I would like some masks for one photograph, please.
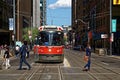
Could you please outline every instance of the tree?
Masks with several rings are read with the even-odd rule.
[[[24,28],[23,31],[23,37],[22,38],[27,41],[30,42],[30,41],[34,41],[36,36],[37,34],[38,36],[39,31],[37,27],[31,29],[30,27],[26,27],[28,28]],[[31,36],[31,40],[30,37],[29,36]],[[29,31],[30,31],[30,32],[29,33]]]

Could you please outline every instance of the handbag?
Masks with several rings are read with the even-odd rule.
[[[84,58],[84,62],[85,60],[87,63],[89,56],[86,56],[85,54]]]

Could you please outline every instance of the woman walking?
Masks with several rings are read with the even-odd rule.
[[[9,59],[11,55],[9,52],[9,48],[7,47],[6,46],[6,50],[4,54],[5,63],[6,69],[10,68],[11,64],[10,66],[10,59]]]
[[[86,55],[85,55],[87,58],[87,63],[84,67],[83,71],[90,71],[91,59],[91,48],[89,44],[87,44],[86,51]]]

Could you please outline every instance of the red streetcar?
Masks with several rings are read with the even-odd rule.
[[[63,32],[63,28],[58,26],[41,26],[40,28],[39,26],[39,31],[40,31],[38,36],[36,38],[34,47],[35,61],[46,62],[63,62],[64,58],[63,49],[63,36],[64,36]]]

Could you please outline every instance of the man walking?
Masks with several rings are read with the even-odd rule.
[[[20,64],[18,70],[22,70],[22,65],[23,61],[28,67],[28,70],[32,69],[31,68],[30,64],[26,61],[26,56],[28,48],[27,46],[27,42],[25,41],[24,40],[24,45],[22,45],[22,47],[20,49],[20,56],[21,54],[20,60]]]

